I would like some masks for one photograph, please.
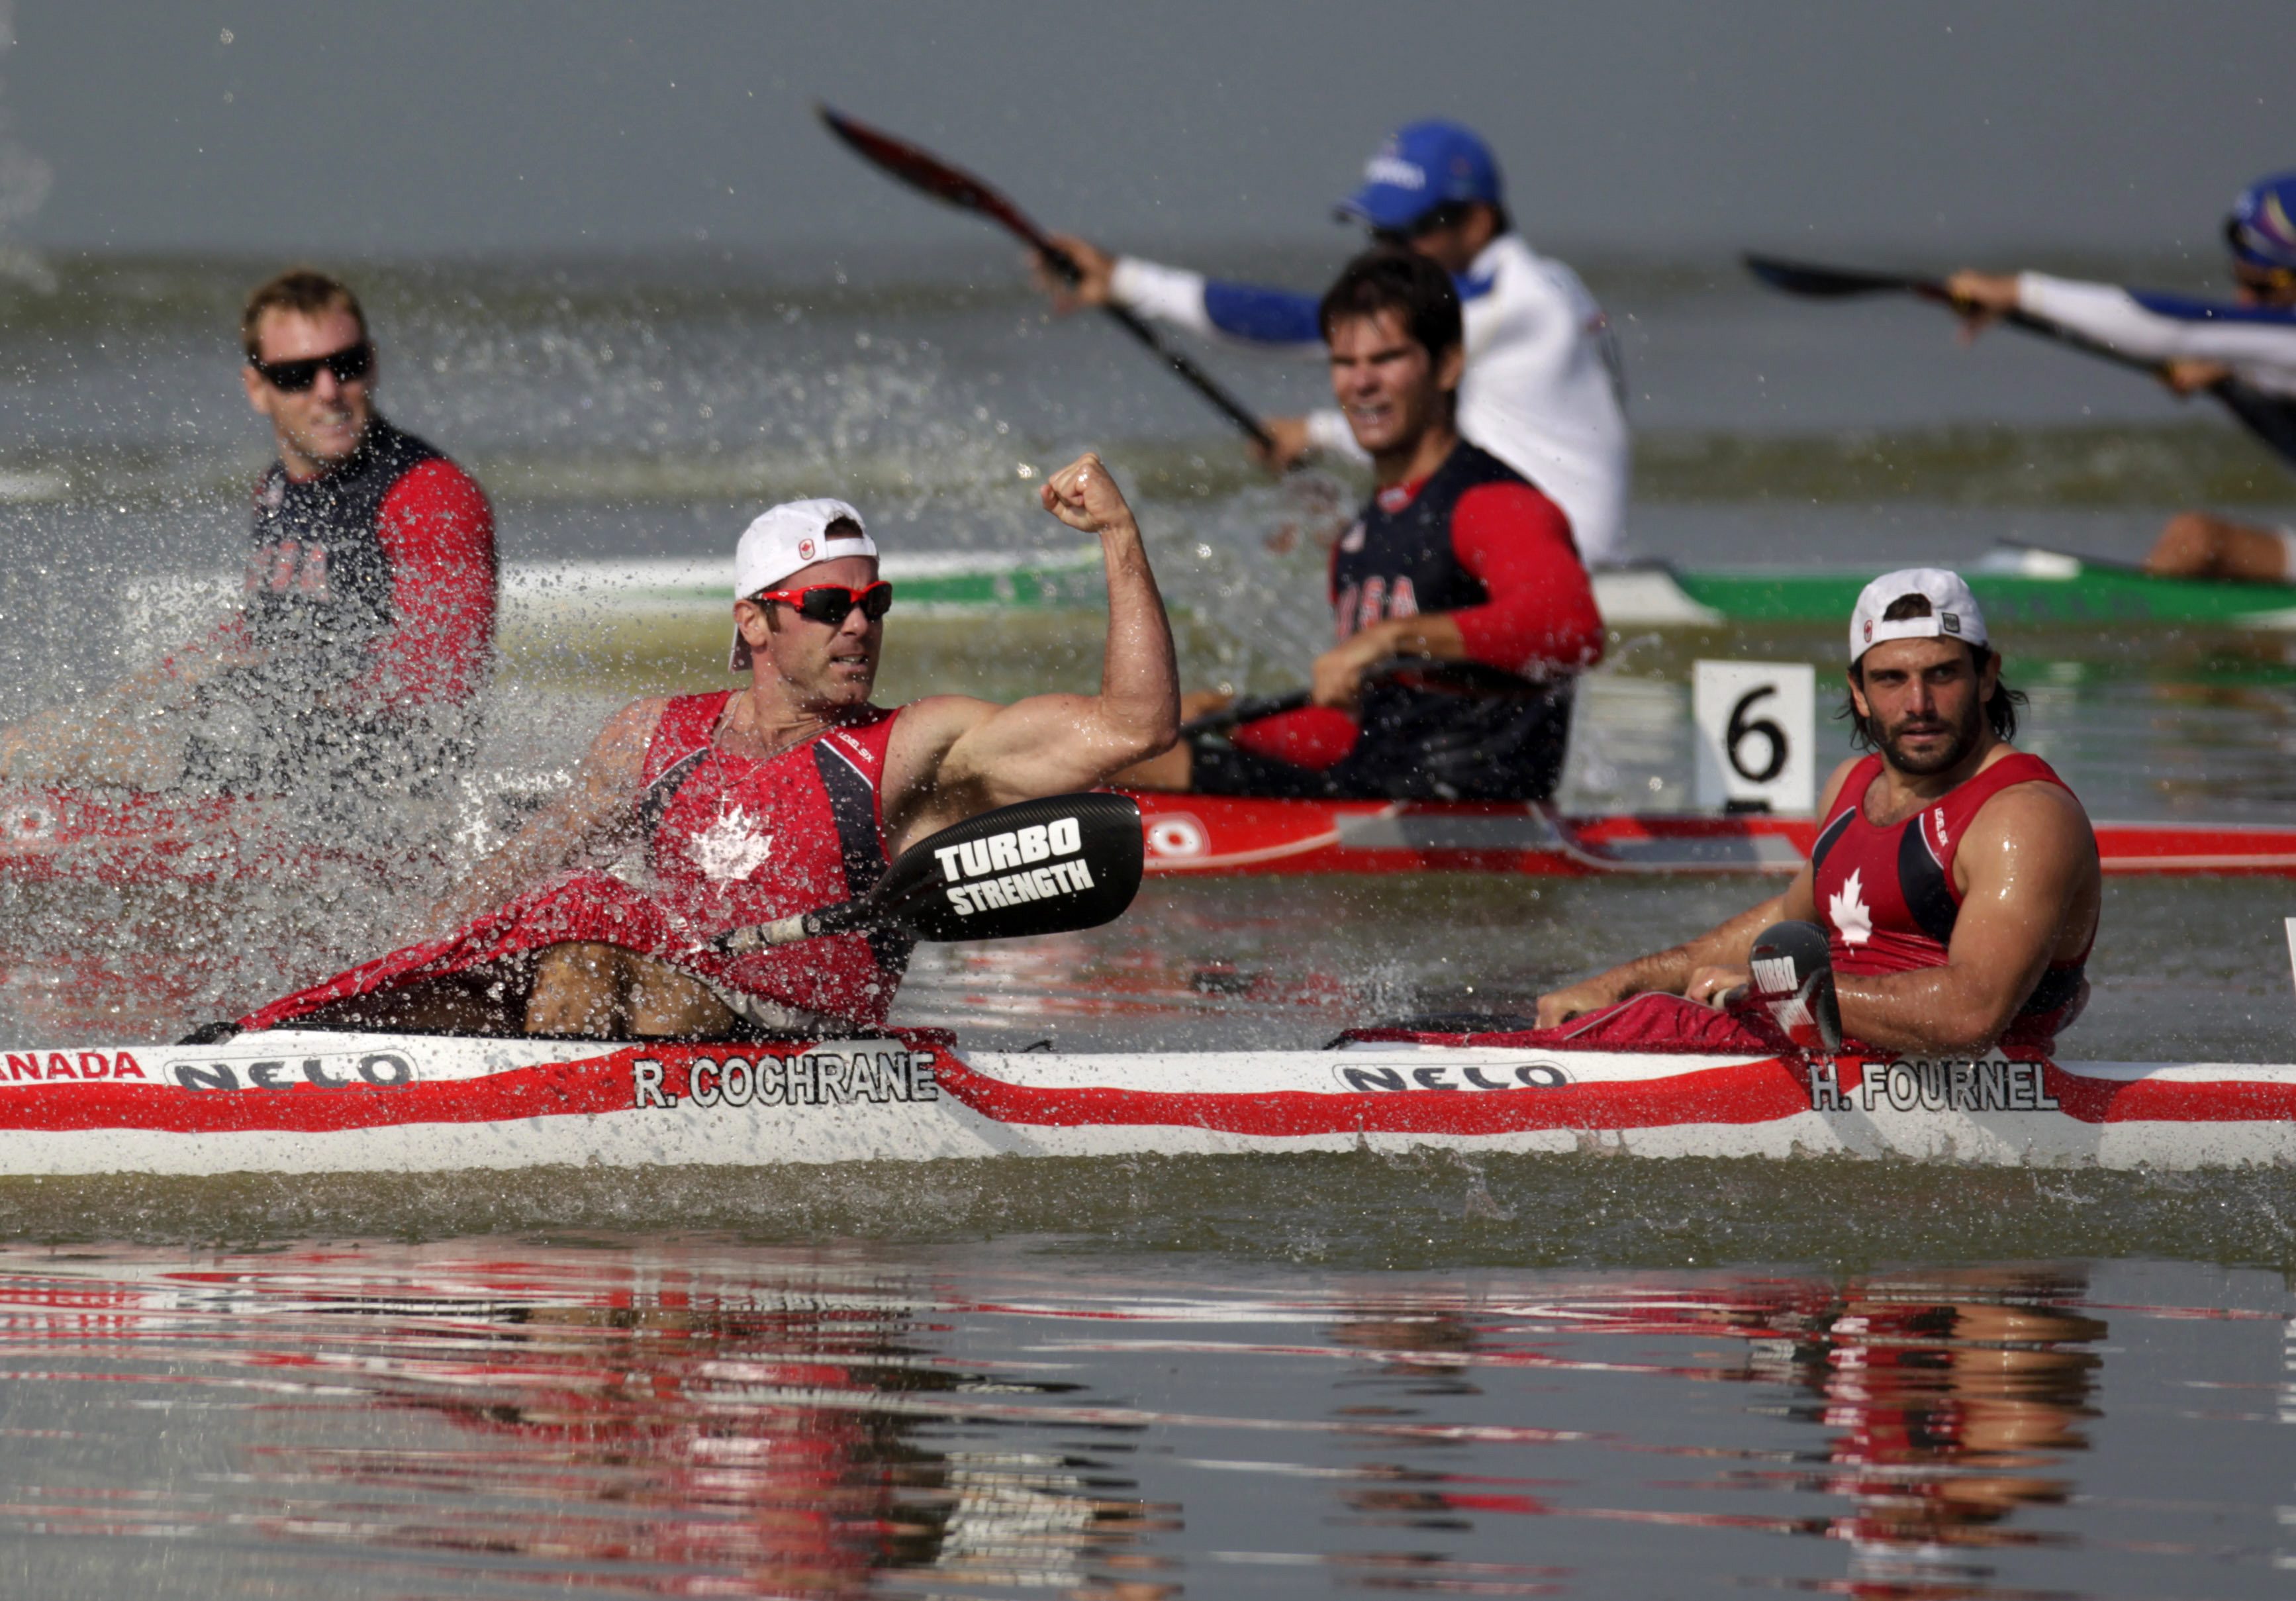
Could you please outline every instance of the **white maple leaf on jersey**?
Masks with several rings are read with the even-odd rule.
[[[738,808],[723,815],[693,838],[690,857],[705,877],[718,883],[736,882],[746,879],[770,858],[775,836],[759,833],[744,809]]]
[[[1860,872],[1853,869],[1839,891],[1828,898],[1827,915],[1846,944],[1854,946],[1866,942],[1872,934],[1871,910],[1863,901]]]

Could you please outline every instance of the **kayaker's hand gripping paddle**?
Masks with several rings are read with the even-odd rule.
[[[1944,280],[1913,275],[1837,267],[1749,253],[1742,258],[1749,272],[1767,286],[1797,297],[1826,300],[1850,298],[1876,293],[1903,292],[1953,309],[1959,307]],[[2164,374],[2163,363],[2130,354],[2046,317],[2013,308],[1996,315],[2005,324],[2079,350],[2083,353],[2160,379]],[[2210,386],[2221,396],[2224,384]]]
[[[1751,948],[1750,998],[1766,1010],[1775,1023],[1801,1050],[1832,1055],[1841,1051],[1842,1030],[1827,938],[1824,931],[1812,922],[1792,921],[1776,924],[1758,936]]]
[[[1097,927],[1121,915],[1136,896],[1144,868],[1144,845],[1140,808],[1128,795],[1092,792],[1045,797],[988,811],[936,833],[903,853],[869,892],[858,899],[718,936],[710,947],[737,956],[824,935],[876,928],[898,928],[926,940],[946,941],[1027,937]]]

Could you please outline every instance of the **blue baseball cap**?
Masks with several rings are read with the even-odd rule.
[[[2236,259],[2254,268],[2283,272],[2296,270],[2296,171],[2260,180],[2239,194],[2226,226],[2226,240]]]
[[[1441,204],[1466,201],[1500,204],[1501,183],[1496,163],[1480,136],[1460,124],[1430,119],[1407,125],[1392,134],[1365,165],[1364,185],[1338,206],[1340,218],[1361,221],[1374,228],[1405,230]]]

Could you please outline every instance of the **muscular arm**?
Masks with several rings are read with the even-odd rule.
[[[467,702],[482,688],[489,662],[496,604],[496,565],[492,511],[477,482],[452,463],[442,459],[425,463],[399,479],[383,503],[376,531],[391,562],[394,628],[373,645],[373,663],[361,677],[330,697],[341,709],[411,708],[430,703]]]
[[[474,865],[451,892],[433,907],[432,921],[442,929],[454,928],[503,903],[593,852],[625,845],[634,837],[646,747],[668,702],[659,698],[632,702],[611,718],[583,760],[570,792],[534,816],[514,836]]]
[[[922,833],[998,805],[1096,785],[1131,764],[1165,750],[1177,738],[1177,672],[1168,620],[1135,520],[1099,458],[1089,455],[1055,476],[1043,492],[1047,507],[1070,525],[1101,536],[1108,587],[1109,617],[1101,689],[1097,695],[1046,694],[1000,707],[950,696],[922,702],[904,716],[919,725],[897,735],[893,831],[899,847]]]
[[[1963,901],[1944,967],[1904,973],[1836,979],[1843,1026],[1850,1036],[1889,1049],[1966,1053],[1985,1050],[2007,1029],[2069,935],[2068,920],[2079,918],[2085,936],[2097,904],[2099,872],[2095,838],[2077,800],[2054,784],[2031,784],[2007,788],[1983,807],[1956,855],[1956,876],[1964,880]]]

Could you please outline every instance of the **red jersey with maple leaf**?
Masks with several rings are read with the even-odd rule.
[[[648,746],[637,809],[652,874],[644,887],[594,869],[563,874],[444,939],[403,948],[242,1018],[242,1029],[275,1028],[349,998],[386,994],[570,941],[603,942],[651,956],[701,980],[755,1024],[775,1026],[778,1011],[882,1027],[914,941],[894,930],[832,935],[734,956],[709,944],[718,934],[865,894],[888,869],[880,787],[898,711],[870,707],[799,745],[761,760],[724,751],[714,738],[732,691],[672,699]],[[495,990],[524,1008],[524,989]]]
[[[1885,827],[1866,819],[1863,799],[1883,767],[1881,756],[1870,755],[1853,767],[1811,851],[1814,894],[1836,973],[1855,977],[1944,966],[1962,899],[1953,872],[1957,847],[1986,802],[2007,787],[2036,781],[2070,790],[2044,760],[2027,752],[2011,752],[1917,812]],[[2020,1016],[2021,1025],[2042,1019],[2053,1026],[2081,994],[2087,944],[2078,959],[2049,966]]]

